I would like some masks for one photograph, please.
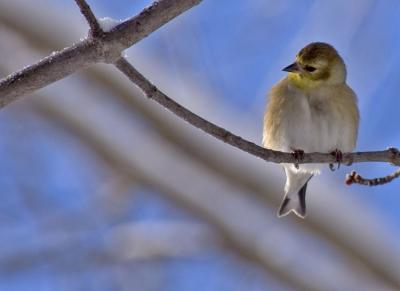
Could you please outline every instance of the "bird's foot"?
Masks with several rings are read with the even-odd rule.
[[[336,149],[330,153],[331,155],[335,157],[335,162],[337,163],[337,167],[336,169],[333,163],[328,164],[331,171],[334,171],[339,169],[343,158],[343,154],[340,150]]]
[[[299,169],[299,162],[303,160],[304,156],[304,151],[300,149],[297,149],[291,148],[293,157],[294,157],[295,161],[294,165],[296,169]]]

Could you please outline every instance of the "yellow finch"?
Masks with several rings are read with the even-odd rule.
[[[306,46],[297,54],[295,62],[282,70],[289,73],[269,91],[269,100],[264,117],[263,140],[263,146],[270,149],[281,151],[298,153],[305,152],[335,152],[339,163],[341,152],[351,152],[356,143],[359,119],[359,115],[356,96],[352,89],[346,84],[346,69],[344,61],[335,49],[327,43],[315,42]],[[306,214],[306,206],[305,199],[307,184],[314,174],[319,172],[321,165],[311,164],[297,166],[294,164],[283,164],[286,175],[285,195],[278,213],[279,217],[286,215],[292,211],[303,219]]]

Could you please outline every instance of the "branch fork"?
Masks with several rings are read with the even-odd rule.
[[[88,38],[70,47],[65,49],[5,78],[0,81],[0,109],[14,101],[19,97],[44,87],[77,71],[87,68],[96,63],[102,62],[113,64],[137,86],[141,89],[148,98],[153,100],[195,127],[230,145],[267,161],[277,163],[293,163],[297,164],[316,163],[336,163],[336,159],[329,153],[305,153],[301,160],[296,160],[291,153],[281,152],[263,148],[232,133],[212,123],[190,111],[173,100],[162,92],[134,68],[125,58],[121,57],[122,51],[136,43],[164,24],[171,20],[188,9],[200,3],[203,0],[161,0],[144,9],[140,14],[121,23],[108,32],[103,31],[93,12],[85,0],[75,0],[90,27]],[[394,148],[382,151],[344,153],[341,162],[347,165],[363,162],[385,162],[400,166],[400,151]],[[377,180],[373,182],[369,182],[356,173],[348,175],[347,184],[356,183],[366,185],[380,185],[388,182],[400,176],[399,171]]]

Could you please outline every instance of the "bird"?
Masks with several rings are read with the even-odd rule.
[[[331,153],[335,156],[339,166],[340,160],[343,152],[351,152],[356,144],[359,122],[359,113],[356,93],[346,84],[346,64],[335,48],[331,44],[320,42],[313,42],[301,49],[296,55],[295,62],[284,68],[283,71],[287,72],[287,76],[274,85],[269,91],[267,104],[263,120],[263,136],[262,141],[263,147],[274,150],[292,153],[299,162],[305,152],[316,152]],[[292,212],[303,219],[306,215],[306,196],[307,184],[315,174],[319,174],[322,164],[287,164],[282,164],[286,177],[286,183],[284,189],[284,197],[278,212],[278,217],[284,216]]]

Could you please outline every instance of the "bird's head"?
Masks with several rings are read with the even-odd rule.
[[[315,42],[309,44],[302,49],[300,51],[297,55],[294,63],[284,68],[283,71],[287,71],[289,79],[295,83],[298,87],[306,89],[313,88],[325,85],[331,85],[344,83],[346,79],[346,68],[343,60],[335,49],[330,44],[319,42]]]

